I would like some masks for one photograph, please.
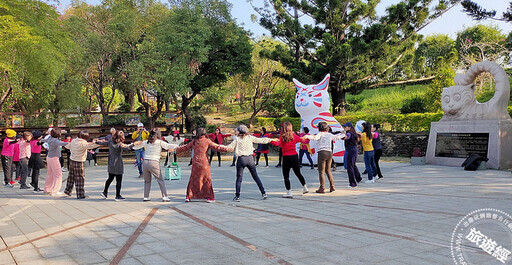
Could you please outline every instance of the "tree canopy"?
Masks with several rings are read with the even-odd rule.
[[[318,0],[306,1],[284,0],[268,0],[268,8],[257,8],[262,17],[259,23],[270,31],[272,35],[287,44],[288,48],[274,51],[272,58],[279,60],[290,69],[291,76],[304,80],[319,80],[327,73],[331,73],[330,91],[336,113],[344,113],[346,92],[355,93],[370,86],[374,87],[398,80],[422,81],[425,76],[418,76],[412,70],[414,55],[414,45],[419,39],[417,32],[459,2],[455,0],[445,1],[432,1],[406,0],[387,8],[386,14],[379,16],[374,9],[380,1]],[[301,21],[300,16],[305,16],[314,21],[310,24]]]
[[[512,2],[509,2],[509,6],[506,11],[502,12],[501,17],[496,17],[498,11],[494,10],[488,10],[483,8],[476,3],[470,0],[465,0],[461,2],[465,12],[476,20],[490,19],[499,21],[512,22]]]

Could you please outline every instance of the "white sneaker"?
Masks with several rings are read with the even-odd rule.
[[[152,200],[148,197],[144,197],[143,200],[144,202],[149,201],[150,201]]]
[[[306,184],[303,186],[303,194],[309,193],[309,191]]]
[[[61,171],[64,172],[68,172],[68,170],[67,169],[63,167]]]
[[[293,194],[292,196],[291,190],[287,190],[287,193],[284,195],[282,196],[285,198],[293,198]]]
[[[167,197],[163,197],[162,200],[164,202],[169,202],[172,200],[166,196]]]
[[[372,179],[373,180],[365,180],[364,183],[374,183],[376,182]]]
[[[262,193],[263,200],[266,200],[268,197],[266,193],[264,193],[263,195]]]

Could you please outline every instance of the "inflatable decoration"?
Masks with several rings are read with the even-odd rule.
[[[297,92],[295,100],[295,109],[301,116],[301,126],[300,130],[305,127],[309,128],[310,134],[314,134],[318,133],[318,123],[324,121],[331,127],[332,131],[343,131],[341,124],[335,119],[329,111],[330,107],[330,97],[328,91],[328,86],[330,78],[328,73],[320,84],[310,85],[304,85],[294,78],[293,81],[297,89]],[[344,149],[344,144],[343,140],[337,140],[334,145],[333,155],[335,162],[342,163],[343,161]],[[312,157],[315,164],[317,160],[316,147],[316,141],[311,141],[310,145],[312,152]],[[304,156],[301,162],[308,163],[306,157]],[[299,130],[298,128],[294,128],[294,130]]]

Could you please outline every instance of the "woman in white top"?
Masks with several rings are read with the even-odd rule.
[[[175,130],[176,131],[172,131],[167,137],[164,137],[165,141],[170,144],[175,144],[173,145],[180,146],[184,141],[184,139],[180,137],[179,131]],[[164,168],[165,167],[171,164],[169,161],[170,152],[167,152],[166,159],[164,164]],[[173,162],[177,162],[177,156],[176,152],[173,152]]]
[[[151,187],[151,175],[155,176],[159,185],[162,195],[162,202],[169,202],[170,200],[167,195],[166,189],[159,163],[162,149],[168,150],[173,152],[177,145],[167,143],[161,140],[161,135],[160,131],[155,127],[150,133],[147,140],[142,142],[145,149],[145,154],[142,169],[143,169],[144,187],[144,196],[143,201],[151,201],[149,196]]]
[[[236,189],[235,196],[232,200],[236,202],[240,202],[240,194],[243,175],[244,168],[247,167],[253,179],[256,182],[264,200],[267,196],[265,190],[261,181],[257,173],[253,157],[254,148],[253,143],[260,143],[267,144],[273,141],[277,141],[277,139],[265,138],[258,138],[250,135],[247,126],[241,125],[236,128],[236,130],[238,133],[237,137],[226,147],[233,148],[237,157],[236,170],[237,168],[236,179]]]
[[[329,132],[329,125],[325,122],[320,122],[318,125],[319,133],[315,135],[306,135],[302,138],[317,141],[318,159],[318,167],[320,186],[316,193],[325,193],[325,178],[324,173],[327,174],[330,184],[330,192],[335,191],[333,176],[331,170],[332,156],[332,152],[331,145],[333,140],[343,139],[344,134],[338,135],[334,135]]]

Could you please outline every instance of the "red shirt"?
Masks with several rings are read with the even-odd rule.
[[[31,149],[31,153],[41,153],[41,145],[38,145],[39,140],[37,139],[32,139],[30,142]]]
[[[14,146],[13,151],[13,162],[19,162],[20,160],[20,152],[19,143],[14,143],[16,144],[11,144]]]
[[[212,134],[208,134],[208,137],[215,143],[221,144],[222,146],[223,142],[223,138],[225,137],[228,137],[232,135],[230,134],[220,134],[210,133]],[[215,141],[216,138],[218,142]]]
[[[16,144],[12,143],[15,141],[13,139],[5,138],[3,142],[3,146],[2,150],[1,155],[13,157],[14,155],[14,145]]]
[[[293,134],[293,140],[289,142],[284,142],[280,136],[279,141],[275,141],[270,143],[276,146],[281,146],[282,150],[283,156],[297,155],[296,146],[297,143],[301,143],[302,141],[302,139],[298,136],[295,134]]]

